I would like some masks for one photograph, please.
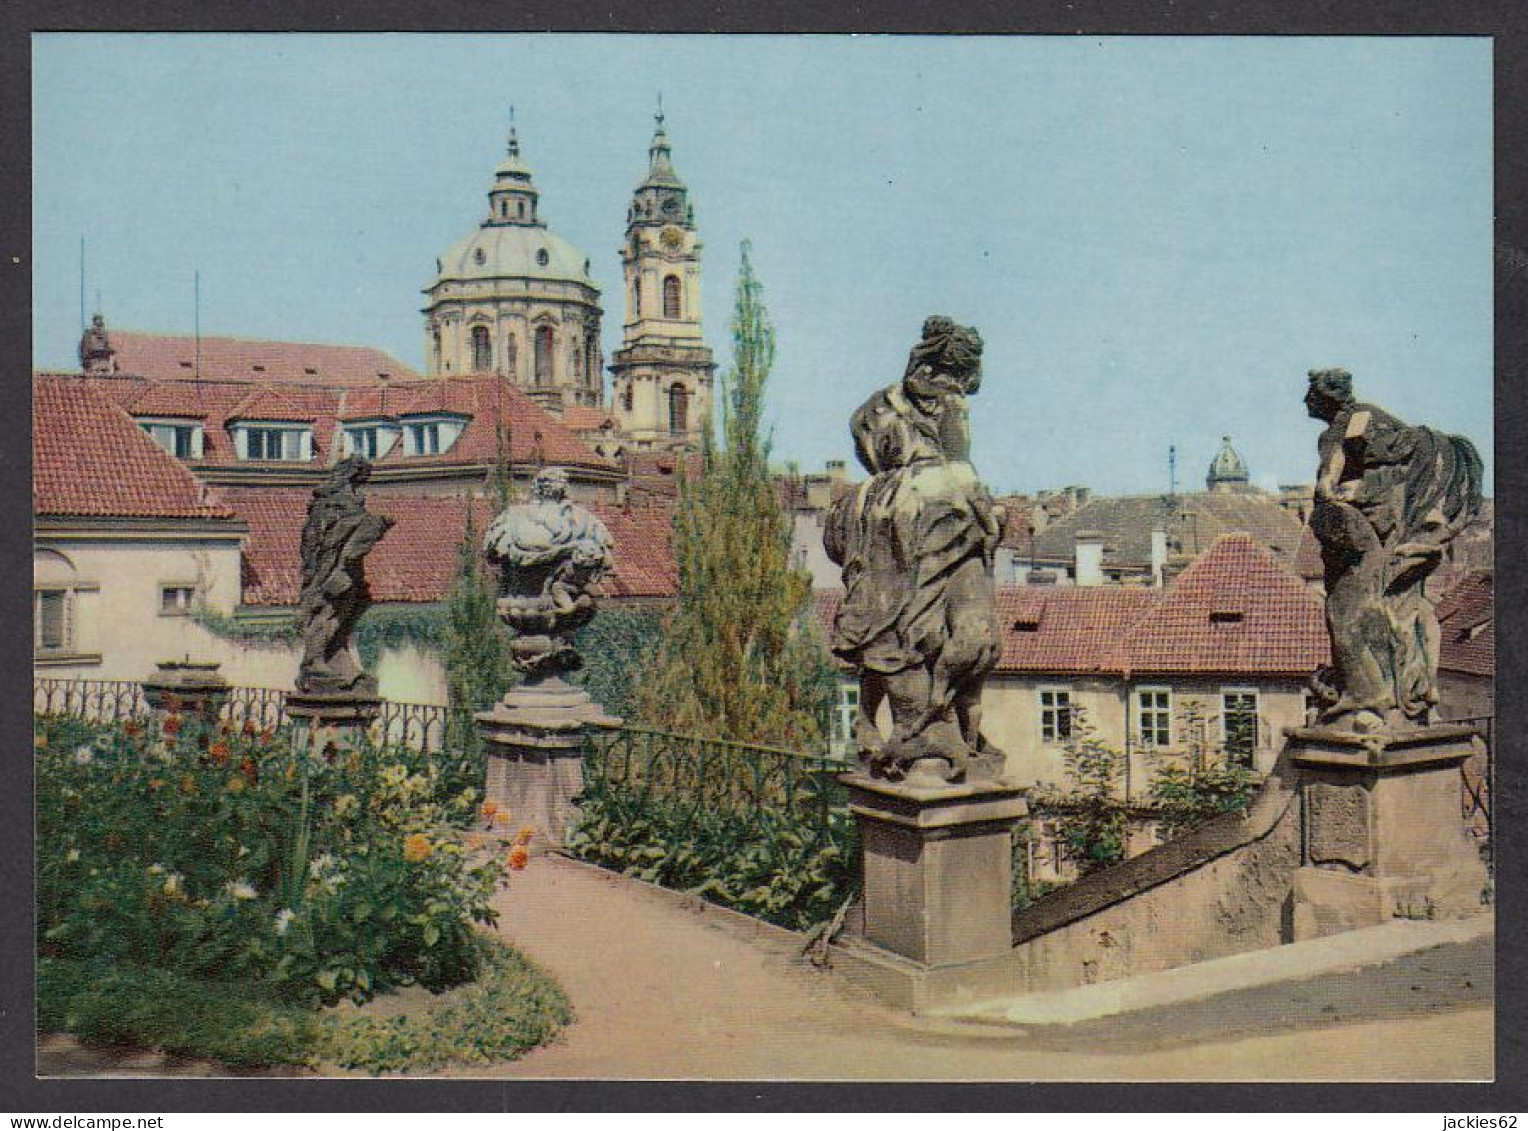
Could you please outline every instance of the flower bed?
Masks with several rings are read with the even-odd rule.
[[[172,714],[162,722],[98,726],[67,718],[39,719],[36,739],[39,957],[56,980],[113,974],[115,991],[126,999],[164,996],[163,979],[204,986],[212,999],[269,1007],[281,1016],[268,1050],[244,1058],[296,1050],[298,1062],[317,1054],[312,1031],[288,1015],[413,984],[437,991],[473,981],[489,965],[476,925],[496,924],[491,898],[511,867],[524,864],[524,844],[490,834],[467,835],[471,824],[486,825],[476,789],[450,783],[431,757],[398,747],[306,750],[300,733],[216,726]],[[66,1021],[58,1008],[44,1000],[40,1014]],[[95,1008],[74,994],[77,1018]]]

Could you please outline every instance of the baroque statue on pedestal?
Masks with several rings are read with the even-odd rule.
[[[1002,772],[1004,756],[982,736],[980,696],[984,679],[996,664],[1001,648],[992,575],[993,557],[1001,537],[1003,517],[969,461],[968,398],[980,389],[982,341],[977,331],[937,315],[927,319],[900,381],[875,394],[851,416],[857,458],[872,477],[838,502],[829,513],[823,542],[830,558],[842,567],[845,592],[830,641],[835,654],[859,670],[859,711],[854,730],[860,760],[869,774],[897,781],[912,771],[951,782],[994,779]],[[875,722],[881,704],[889,702],[893,733],[884,740]]]
[[[602,521],[586,509],[567,499],[568,479],[562,468],[550,467],[540,471],[533,482],[531,503],[511,505],[498,515],[485,534],[485,557],[499,570],[499,615],[515,634],[510,647],[516,668],[534,681],[578,668],[581,662],[572,644],[572,634],[595,616],[595,587],[613,565],[611,537]]]
[[[1326,622],[1331,641],[1332,666],[1318,673],[1312,684],[1321,702],[1315,723],[1365,733],[1427,724],[1437,700],[1439,626],[1424,584],[1441,563],[1446,546],[1478,515],[1482,499],[1482,463],[1469,440],[1406,424],[1380,408],[1354,400],[1351,374],[1341,369],[1311,370],[1305,402],[1310,416],[1328,423],[1318,441],[1319,467],[1310,526],[1321,547],[1326,595]]]
[[[299,601],[299,631],[304,650],[296,685],[299,693],[325,695],[335,694],[376,695],[376,680],[363,671],[350,641],[351,632],[371,602],[364,569],[365,557],[392,526],[392,518],[368,513],[359,489],[370,478],[371,468],[365,457],[353,456],[339,461],[313,493],[301,537],[302,582]]]

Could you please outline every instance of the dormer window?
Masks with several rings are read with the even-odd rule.
[[[202,458],[204,446],[203,425],[199,422],[180,420],[157,420],[140,418],[138,423],[163,450],[179,459],[186,460]]]
[[[342,443],[344,456],[359,455],[373,461],[383,458],[391,451],[399,435],[400,430],[397,425],[379,421],[349,423],[344,427]]]
[[[441,454],[450,450],[465,427],[467,418],[449,415],[438,415],[411,419],[403,423],[404,451],[405,456],[428,456]]]
[[[241,460],[268,462],[308,462],[313,456],[312,430],[310,425],[285,422],[252,422],[241,424],[235,431],[235,452]]]

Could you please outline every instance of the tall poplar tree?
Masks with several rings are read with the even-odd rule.
[[[789,567],[790,524],[768,470],[770,440],[762,431],[763,398],[775,355],[775,340],[746,240],[742,245],[733,322],[733,361],[721,385],[721,437],[717,443],[708,420],[703,435],[704,465],[698,476],[682,475],[675,525],[675,549],[679,580],[679,605],[666,624],[655,661],[644,673],[633,696],[640,716],[651,726],[708,737],[807,748],[820,743],[831,683],[823,679],[825,651],[805,620],[811,593],[809,576]]]

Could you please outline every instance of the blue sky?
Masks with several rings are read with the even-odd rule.
[[[984,388],[973,402],[974,462],[995,490],[1030,490],[1078,482],[1108,493],[1166,490],[1168,445],[1178,445],[1180,486],[1194,487],[1227,433],[1262,485],[1312,480],[1316,431],[1300,404],[1307,368],[1340,364],[1355,372],[1358,392],[1408,420],[1470,435],[1491,467],[1491,48],[1487,39],[749,37],[553,35],[48,35],[34,38],[34,361],[71,366],[79,331],[79,238],[87,239],[88,299],[117,327],[190,333],[194,271],[201,270],[202,332],[373,345],[423,369],[422,295],[437,256],[481,220],[512,104],[550,228],[585,251],[606,298],[606,358],[619,342],[619,248],[629,194],[644,174],[656,92],[662,90],[676,166],[689,185],[704,243],[706,337],[725,365],[739,241],[750,238],[780,347],[768,403],[777,456],[810,468],[851,455],[847,417],[875,389],[897,379],[924,315],[938,311],[979,327],[987,341]]]

